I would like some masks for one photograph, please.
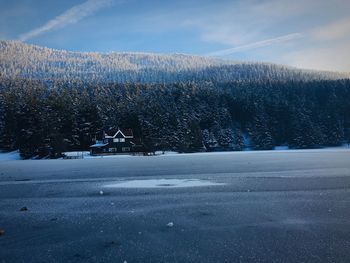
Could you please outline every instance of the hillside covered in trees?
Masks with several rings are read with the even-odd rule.
[[[63,80],[69,82],[76,80],[91,82],[135,83],[156,84],[194,81],[199,82],[217,82],[274,80],[285,81],[331,80],[349,78],[350,74],[331,72],[304,70],[286,66],[264,63],[252,63],[218,59],[217,58],[178,54],[171,55],[142,53],[86,53],[65,51],[30,45],[14,41],[0,41],[0,73],[2,77],[11,78],[15,77],[50,81],[55,80]]]
[[[182,152],[255,149],[264,150],[283,145],[293,148],[313,148],[327,146],[336,146],[350,141],[350,81],[347,74],[303,70],[270,64],[237,62],[204,57],[184,55],[164,55],[133,53],[81,53],[55,50],[12,41],[0,41],[0,149],[7,150],[19,149],[23,158],[57,158],[65,151],[78,150],[88,150],[93,139],[104,131],[118,127],[132,128],[136,137],[141,138],[148,150],[172,150]]]
[[[271,149],[277,145],[287,145],[292,148],[312,148],[324,146],[334,146],[350,141],[350,80],[284,81],[250,81],[165,84],[136,84],[101,83],[78,81],[72,82],[31,80],[20,78],[0,78],[0,147],[8,150],[19,149],[23,158],[52,158],[59,157],[63,151],[76,150],[87,150],[93,138],[102,131],[117,127],[128,127],[133,128],[135,135],[142,138],[146,146],[151,150],[173,150],[181,152],[227,150],[243,150],[246,146],[256,150]]]

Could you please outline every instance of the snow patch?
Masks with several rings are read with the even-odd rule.
[[[90,152],[88,151],[72,151],[68,152],[63,152],[62,154],[67,157],[78,157],[83,158],[87,156],[90,156]]]
[[[222,185],[226,185],[223,183],[218,183],[207,180],[189,179],[148,179],[144,180],[132,180],[114,183],[112,184],[105,185],[105,187],[118,188],[175,188],[194,187],[213,186]]]
[[[20,154],[18,150],[17,151],[7,152],[0,152],[0,161],[18,160],[21,160]]]
[[[180,153],[173,151],[156,151],[155,154],[156,156],[165,155],[176,155],[180,154]]]
[[[167,227],[173,227],[174,225],[174,223],[173,222],[169,222],[167,225]]]
[[[283,145],[279,146],[275,146],[274,149],[275,150],[289,150],[289,146]]]

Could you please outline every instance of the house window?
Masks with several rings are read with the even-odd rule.
[[[130,147],[122,147],[122,151],[125,152],[129,152],[130,151]]]
[[[119,138],[115,138],[114,137],[113,142],[119,142]]]
[[[120,138],[119,142],[120,141],[121,142],[125,142],[125,138]]]

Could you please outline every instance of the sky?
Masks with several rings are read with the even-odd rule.
[[[313,69],[350,72],[350,0],[210,0],[60,0],[0,0],[0,40],[16,40],[47,47],[74,51],[127,52],[180,53],[247,61],[262,61]]]

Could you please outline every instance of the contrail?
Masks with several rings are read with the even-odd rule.
[[[67,10],[58,16],[49,21],[43,25],[28,32],[20,35],[18,38],[21,41],[25,41],[29,39],[33,38],[45,32],[51,31],[51,30],[64,27],[69,24],[73,24],[90,15],[100,9],[110,5],[115,1],[113,0],[89,0],[81,4],[76,5]]]
[[[221,56],[244,51],[267,46],[274,44],[288,41],[300,38],[302,37],[302,33],[292,33],[294,34],[290,34],[278,37],[260,41],[231,48],[227,49],[220,50],[213,52],[207,54],[207,56]]]

